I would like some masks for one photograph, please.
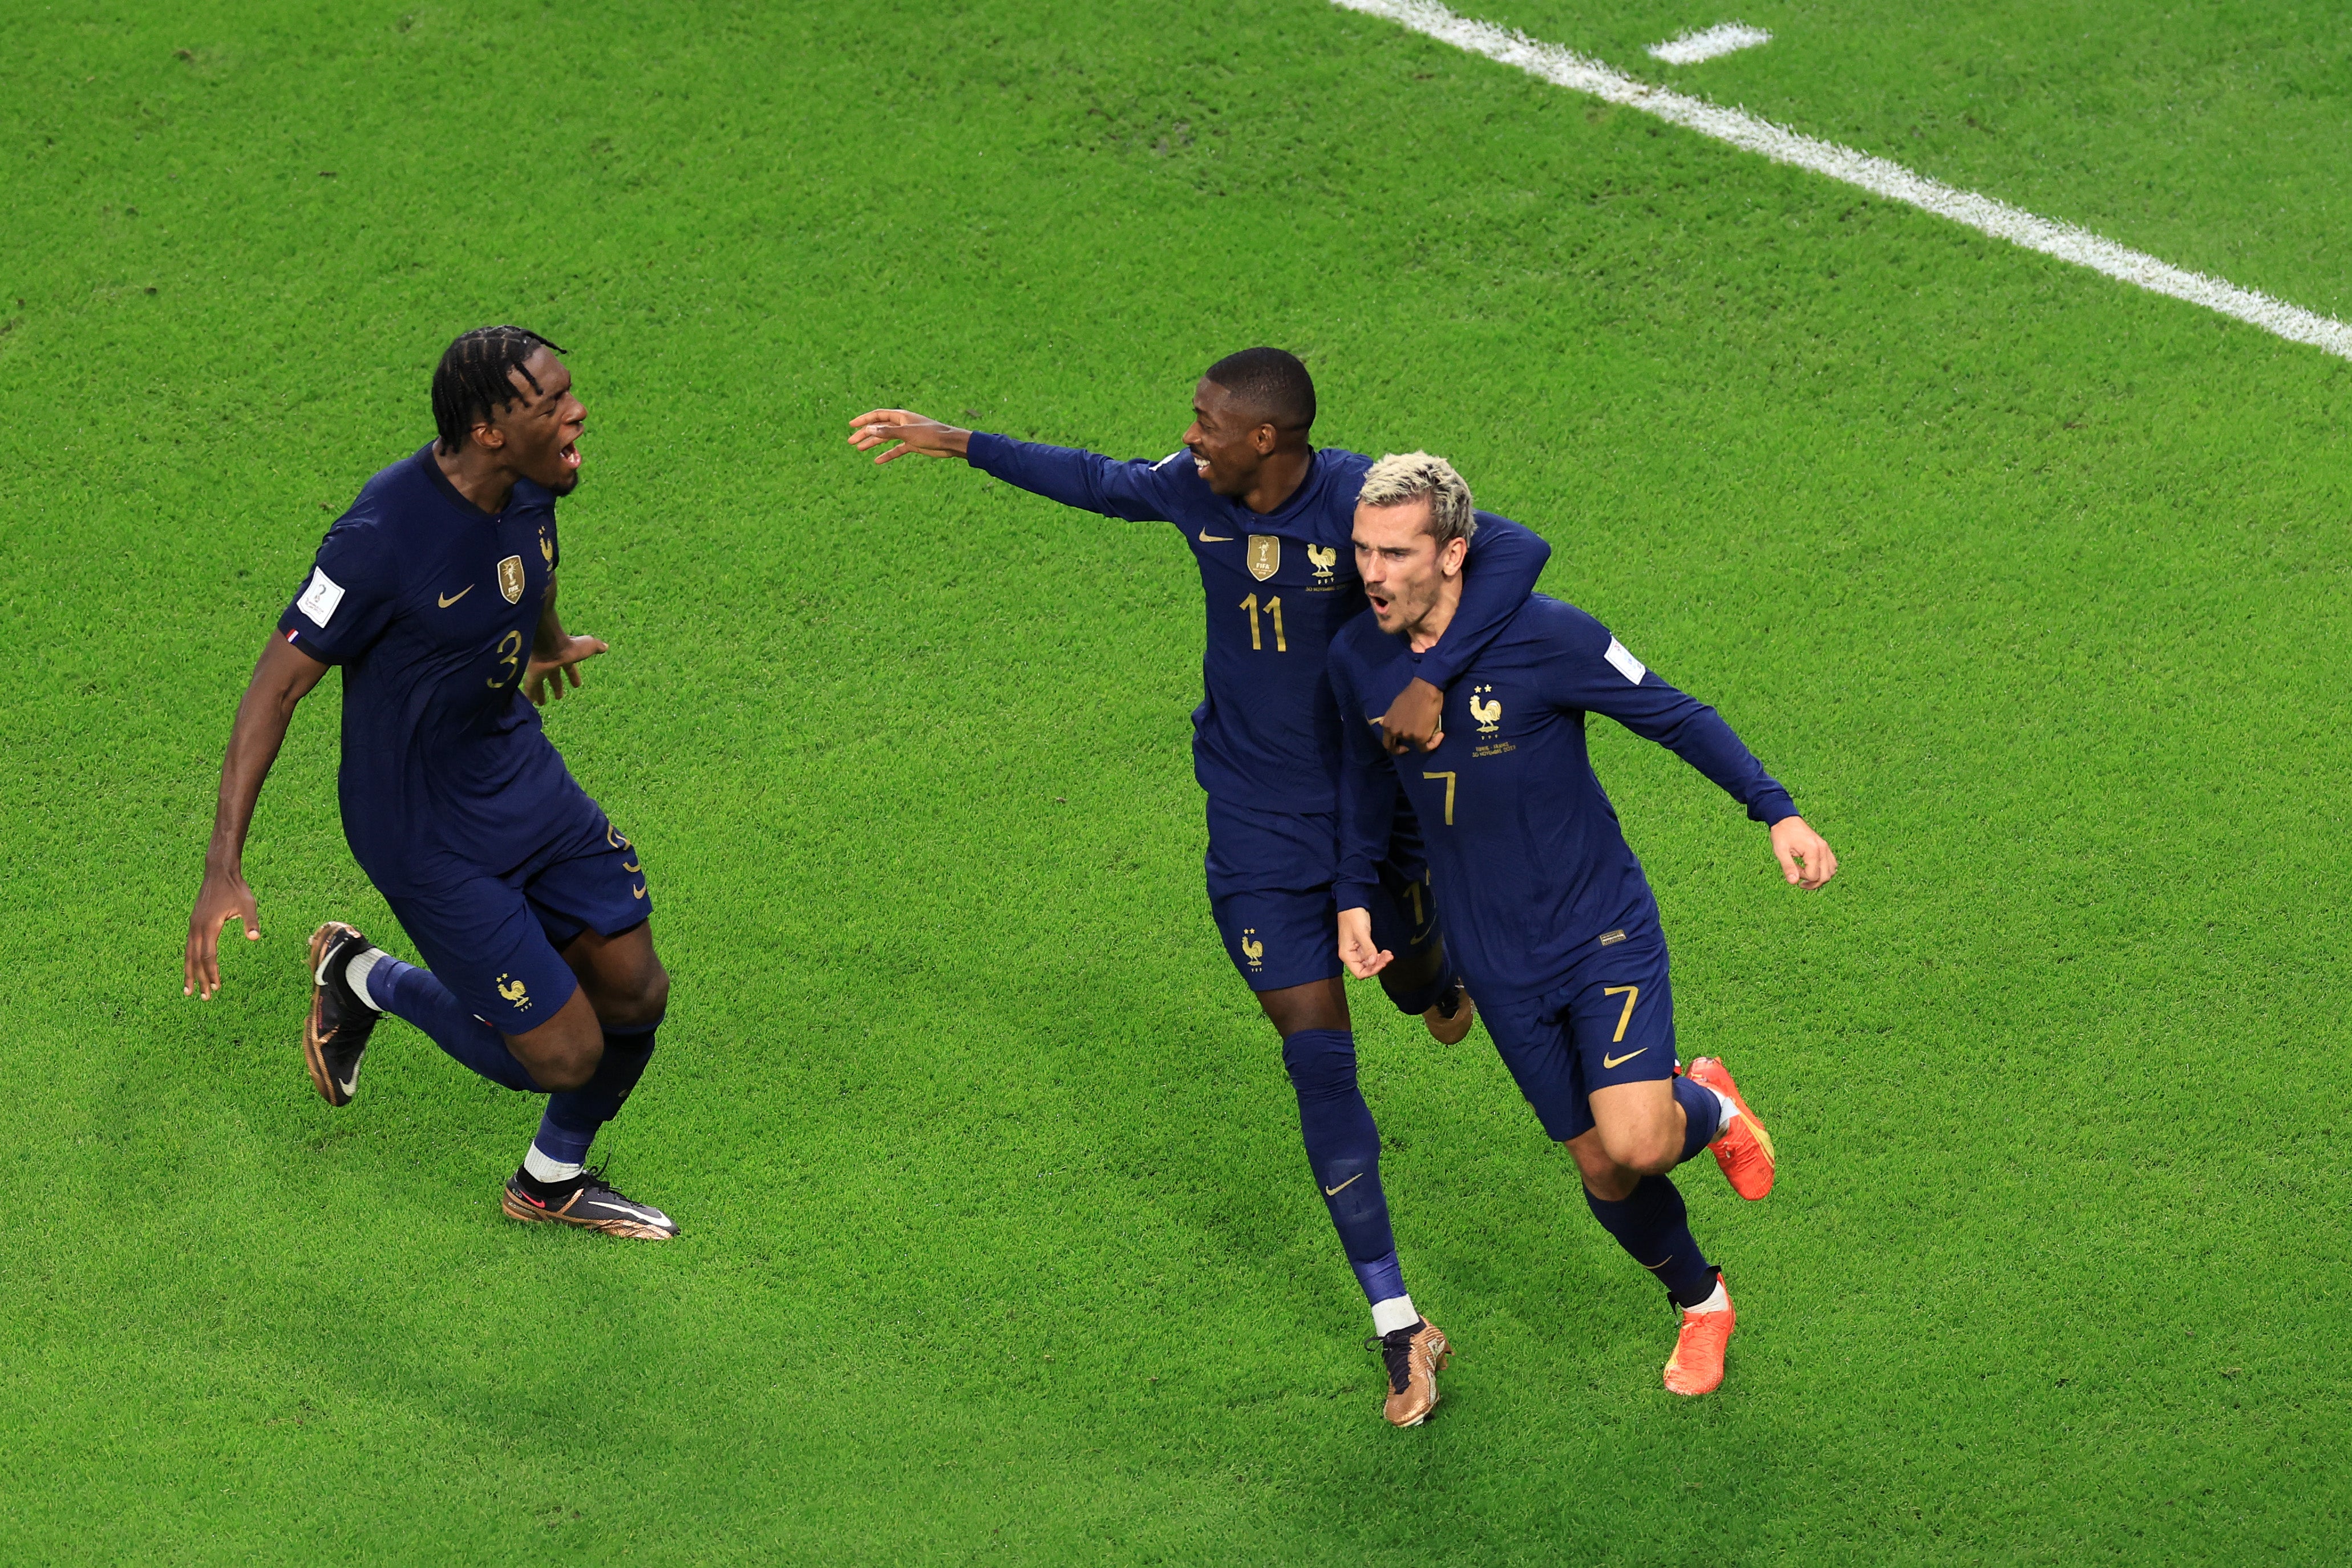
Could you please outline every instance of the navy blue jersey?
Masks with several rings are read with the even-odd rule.
[[[1326,670],[1333,634],[1367,607],[1353,558],[1351,520],[1370,458],[1337,448],[1315,451],[1306,481],[1280,507],[1265,516],[1211,490],[1184,450],[1159,461],[1117,461],[1088,452],[974,433],[967,460],[991,476],[1062,503],[1113,517],[1175,523],[1195,556],[1205,593],[1204,701],[1194,712],[1196,779],[1210,796],[1241,806],[1295,813],[1326,813],[1335,809],[1339,735]],[[1527,599],[1551,551],[1542,538],[1510,520],[1482,512],[1456,619],[1415,672],[1442,688]]]
[[[468,873],[500,873],[528,861],[549,831],[562,825],[551,808],[580,793],[520,688],[543,603],[560,558],[552,495],[529,481],[518,482],[505,509],[493,517],[467,501],[443,475],[429,445],[376,474],[322,539],[309,578],[278,623],[291,643],[315,659],[344,667],[339,794],[346,836],[356,859],[385,893],[431,886]]]
[[[1565,983],[1584,944],[1655,921],[1655,901],[1587,755],[1585,715],[1598,712],[1672,749],[1769,824],[1796,814],[1794,804],[1715,710],[1650,674],[1599,622],[1577,608],[1538,593],[1470,663],[1446,697],[1443,744],[1433,752],[1391,759],[1371,725],[1419,665],[1402,637],[1384,635],[1370,612],[1342,629],[1333,646],[1332,682],[1346,724],[1348,757],[1342,771],[1339,908],[1369,906],[1389,837],[1398,778],[1422,827],[1434,894],[1450,946],[1474,996],[1498,1003],[1534,996]]]

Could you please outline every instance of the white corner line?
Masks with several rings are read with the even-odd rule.
[[[1773,36],[1768,31],[1734,21],[1701,30],[1687,31],[1668,41],[1648,47],[1645,52],[1651,57],[1671,65],[1686,66],[1770,42]]]
[[[1753,114],[1641,82],[1597,61],[1486,22],[1464,17],[1433,0],[1330,0],[1336,6],[1379,17],[1560,86],[1649,114],[1779,162],[1800,167],[2145,289],[2203,307],[2286,339],[2352,360],[2352,326],[2218,279],[2172,266],[2074,225],[2042,217],[1980,193],[1959,190],[1887,161],[1775,125]]]

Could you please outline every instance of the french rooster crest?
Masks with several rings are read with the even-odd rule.
[[[1498,699],[1481,700],[1481,695],[1492,691],[1491,685],[1481,685],[1474,691],[1469,705],[1471,715],[1477,723],[1481,734],[1492,735],[1498,730],[1503,707]]]

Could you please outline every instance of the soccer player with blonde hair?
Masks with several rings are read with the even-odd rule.
[[[1370,737],[1388,699],[1446,634],[1462,607],[1463,565],[1482,526],[1467,485],[1444,459],[1417,452],[1383,457],[1366,471],[1355,514],[1352,547],[1370,607],[1333,640],[1331,675],[1349,748],[1340,785],[1339,956],[1352,974],[1375,976],[1392,961],[1369,918],[1375,862],[1387,838],[1400,783],[1423,830],[1433,892],[1458,964],[1506,1063],[1548,1133],[1575,1158],[1591,1213],[1632,1257],[1663,1283],[1681,1313],[1681,1332],[1663,1380],[1677,1395],[1703,1395],[1719,1385],[1735,1316],[1728,1290],[1693,1237],[1671,1169],[1709,1148],[1741,1197],[1761,1199],[1775,1179],[1774,1145],[1719,1059],[1701,1057],[1682,1071],[1675,1035],[1666,946],[1655,900],[1586,753],[1586,716],[1599,713],[1675,751],[1765,823],[1788,883],[1816,890],[1836,873],[1835,855],[1716,711],[1662,681],[1591,615],[1537,593],[1465,664],[1444,701],[1444,740],[1429,753],[1393,758]]]

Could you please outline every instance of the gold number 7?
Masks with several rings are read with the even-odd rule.
[[[1421,776],[1426,780],[1444,779],[1445,784],[1444,806],[1444,825],[1454,825],[1456,773],[1452,771],[1439,772],[1425,772]]]
[[[1639,987],[1626,986],[1605,988],[1604,997],[1624,993],[1628,995],[1624,1006],[1612,1043],[1622,1043],[1639,993]]]

